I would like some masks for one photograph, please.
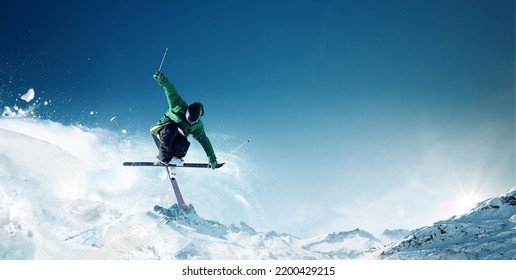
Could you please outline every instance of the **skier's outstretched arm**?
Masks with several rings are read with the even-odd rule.
[[[178,92],[174,85],[168,80],[163,73],[158,71],[153,76],[160,86],[162,86],[167,97],[167,102],[168,100],[169,107],[172,111],[177,112],[185,108],[186,104],[183,99],[179,96]]]

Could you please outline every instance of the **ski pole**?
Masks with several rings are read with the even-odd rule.
[[[239,145],[237,148],[230,152],[230,154],[232,154],[238,150],[243,146],[251,141],[249,138],[248,140]]]
[[[168,51],[168,49],[167,47],[164,53],[163,57],[161,61],[161,63],[159,67],[158,72],[160,72],[163,64],[164,62],[164,60]]]

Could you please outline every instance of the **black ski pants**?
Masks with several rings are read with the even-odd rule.
[[[181,134],[178,130],[178,126],[174,121],[163,128],[159,131],[160,141],[159,153],[157,157],[160,161],[164,162],[168,162],[175,156],[179,158],[183,158],[186,154],[189,148],[190,144],[186,137]]]

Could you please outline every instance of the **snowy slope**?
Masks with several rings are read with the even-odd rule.
[[[121,166],[120,159],[126,156],[134,157],[134,146],[140,151],[142,146],[134,139],[122,141],[108,131],[87,129],[73,126],[64,126],[55,122],[14,118],[0,118],[0,208],[0,259],[318,259],[355,257],[377,245],[380,241],[365,231],[355,231],[313,239],[303,240],[287,234],[279,234],[273,231],[266,233],[258,232],[245,223],[226,226],[221,223],[200,217],[192,205],[188,213],[180,212],[175,204],[168,210],[169,216],[166,220],[151,210],[156,203],[170,200],[172,196],[170,189],[152,188],[145,186],[164,183],[152,169],[129,169]],[[152,155],[155,151],[142,151]],[[158,199],[167,195],[167,199]]]
[[[274,232],[258,232],[246,223],[228,225],[200,216],[191,204],[189,212],[179,212],[176,205],[170,206],[166,215],[159,215],[151,210],[155,204],[167,207],[174,199],[171,189],[151,187],[164,184],[164,178],[156,178],[156,170],[122,167],[120,158],[131,158],[155,152],[152,146],[141,144],[150,139],[122,138],[109,131],[62,125],[56,122],[16,118],[0,118],[0,259],[368,259],[372,258],[395,259],[420,259],[465,258],[498,259],[515,258],[515,189],[500,197],[481,203],[469,213],[413,232],[402,230],[385,231],[379,238],[365,231],[358,229],[303,239],[287,234]],[[217,179],[222,180],[228,174],[217,174]],[[229,162],[226,170],[232,169]],[[231,177],[224,182],[232,182]]]
[[[391,259],[516,259],[516,187],[499,197],[486,200],[478,204],[469,212],[461,216],[438,222],[431,226],[422,228],[415,231],[405,239],[382,251],[380,257]]]

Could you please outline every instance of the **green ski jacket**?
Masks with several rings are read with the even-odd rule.
[[[157,83],[162,86],[168,101],[169,108],[167,111],[157,124],[150,129],[151,133],[159,137],[159,130],[160,130],[171,122],[175,122],[181,130],[183,135],[187,137],[191,134],[202,146],[210,162],[217,160],[211,143],[204,130],[203,124],[201,120],[191,125],[185,120],[185,115],[187,107],[187,103],[181,98],[173,84],[165,77]]]

